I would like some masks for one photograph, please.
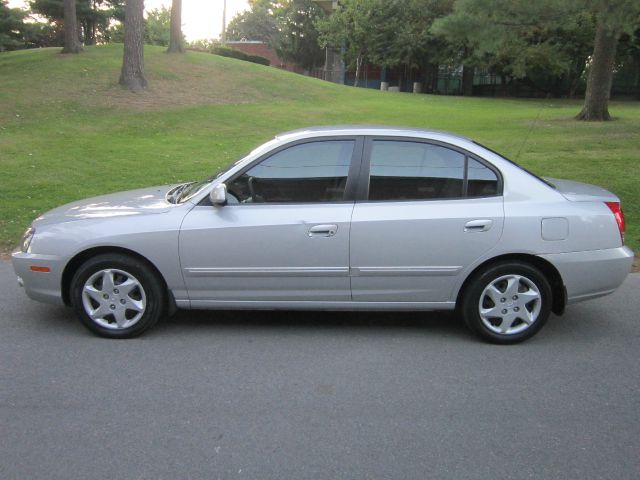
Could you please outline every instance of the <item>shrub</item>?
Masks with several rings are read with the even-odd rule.
[[[211,53],[218,55],[226,57],[234,58],[240,60],[247,61],[268,66],[270,65],[270,60],[264,57],[256,55],[249,55],[239,50],[234,49],[220,46],[216,46],[211,49]]]

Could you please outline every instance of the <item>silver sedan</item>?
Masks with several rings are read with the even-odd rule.
[[[602,188],[570,181],[539,178],[500,155],[468,139],[446,133],[404,128],[350,126],[309,128],[277,136],[215,176],[202,181],[107,195],[72,203],[47,212],[35,220],[12,258],[18,281],[32,299],[72,306],[83,324],[96,334],[113,338],[135,337],[177,309],[457,310],[473,332],[493,343],[514,343],[529,338],[541,329],[552,311],[560,315],[568,304],[609,294],[621,284],[632,267],[633,252],[623,244],[625,223],[618,197]]]

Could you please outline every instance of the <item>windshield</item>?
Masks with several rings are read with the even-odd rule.
[[[249,153],[241,156],[241,157],[222,168],[219,171],[203,180],[195,182],[190,182],[180,185],[172,190],[167,195],[173,203],[183,203],[199,193],[204,188],[217,178],[221,176],[249,156],[255,156],[267,150],[279,140],[275,138],[256,148]]]
[[[186,183],[177,188],[172,194],[175,198],[175,203],[183,203],[200,192],[205,187],[236,165],[246,157],[242,156],[239,160],[234,161],[222,168],[217,172],[210,176],[204,179],[199,181]]]

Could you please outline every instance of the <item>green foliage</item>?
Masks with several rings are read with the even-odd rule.
[[[577,9],[590,11],[597,17],[597,21],[611,31],[618,33],[632,33],[637,24],[640,17],[640,3],[636,0],[571,0],[571,2]]]
[[[236,49],[225,47],[219,46],[215,46],[210,50],[213,54],[237,59],[250,62],[264,65],[269,66],[270,64],[270,60],[264,57],[256,55],[250,55],[246,53]]]
[[[112,20],[124,21],[124,6],[125,0],[76,0],[76,11],[78,22],[81,28],[80,40],[86,45],[92,45],[97,43],[106,42],[110,40],[108,33],[109,27]],[[30,0],[29,4],[31,11],[48,19],[50,24],[54,24],[63,22],[64,16],[64,0]]]
[[[164,46],[168,46],[170,38],[170,27],[171,9],[163,6],[159,9],[155,9],[148,11],[145,20],[145,25],[144,40],[146,44]]]
[[[342,0],[339,5],[339,9],[330,16],[317,22],[321,45],[344,49],[344,62],[353,68],[360,62],[370,62],[384,66],[394,66],[405,65],[411,68],[417,68],[430,63],[437,63],[443,58],[444,42],[429,30],[435,19],[450,13],[453,0]]]
[[[406,65],[413,69],[429,63],[436,64],[443,62],[447,57],[447,45],[442,38],[434,34],[431,30],[434,21],[450,13],[453,7],[453,0],[406,0],[401,3],[398,12],[397,28],[395,35],[391,35],[388,49],[379,60],[380,64],[392,66]]]
[[[0,52],[7,50],[12,50],[24,48],[24,33],[25,25],[24,20],[27,14],[26,12],[18,8],[9,8],[7,0],[0,0]]]
[[[249,2],[251,6],[249,10],[238,15],[232,19],[227,29],[227,38],[231,40],[254,40],[263,41],[275,49],[281,58],[309,70],[324,63],[324,51],[319,47],[318,38],[319,34],[314,23],[325,15],[323,10],[311,0],[254,0]]]
[[[356,68],[364,62],[370,61],[372,57],[377,58],[384,64],[386,50],[394,31],[399,28],[400,21],[399,14],[399,0],[343,0],[340,4],[340,8],[327,18],[317,20],[316,24],[320,34],[320,44],[324,47],[344,48],[344,61],[350,68]]]
[[[24,34],[25,48],[51,47],[63,44],[64,38],[64,33],[62,25],[39,22],[30,22],[24,24]]]
[[[286,61],[294,63],[308,70],[323,64],[325,58],[323,49],[319,45],[319,33],[315,25],[317,21],[325,16],[324,12],[313,0],[283,0],[278,6],[275,11],[277,26],[279,32],[275,46],[279,56]]]
[[[215,46],[219,45],[219,41],[212,39],[196,39],[198,40],[191,41],[186,43],[186,47],[194,50],[205,51],[211,51]]]
[[[227,40],[236,40],[261,41],[271,45],[275,44],[279,32],[277,28],[276,19],[274,15],[275,2],[271,0],[252,1],[249,9],[237,15],[229,22],[226,32],[226,36]]]
[[[116,22],[110,26],[105,33],[106,43],[124,43],[124,22]]]
[[[588,58],[592,51],[595,26],[593,17],[589,12],[576,8],[575,4],[562,0],[515,1],[511,0],[456,0],[452,13],[434,23],[432,31],[441,35],[453,49],[453,54],[457,53],[460,62],[486,68],[500,75],[515,78],[526,78],[533,83],[538,79],[541,89],[550,89],[554,85],[562,84],[566,89],[573,88],[582,75]]]
[[[636,98],[640,100],[640,15],[637,20],[637,24],[632,33],[623,33],[620,40],[616,64],[615,78],[618,88],[629,91],[636,88]]]
[[[161,8],[157,8],[146,12],[146,16],[144,20],[144,44],[153,45],[168,47],[170,40],[171,16],[171,9],[163,6]],[[109,42],[120,43],[124,43],[124,26],[123,22],[116,22],[110,26],[105,35]]]

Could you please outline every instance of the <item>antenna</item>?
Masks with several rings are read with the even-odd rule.
[[[530,135],[540,116],[542,111],[542,107],[541,106],[536,117],[531,123],[529,128],[517,153],[514,159],[517,162],[524,147]]]

